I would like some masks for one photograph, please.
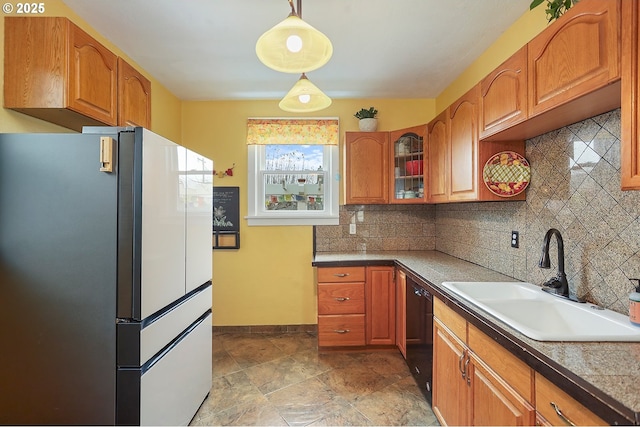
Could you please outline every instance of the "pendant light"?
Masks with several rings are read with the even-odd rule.
[[[302,0],[298,0],[298,13],[295,11],[292,0],[288,0],[292,11],[287,18],[264,33],[258,40],[256,44],[256,53],[261,62],[271,69],[281,72],[298,74],[315,70],[326,64],[332,56],[333,50],[331,42],[324,34],[302,20],[301,5]]]
[[[322,110],[330,106],[333,101],[316,86],[310,82],[303,72],[301,77],[293,87],[279,103],[279,107],[283,110],[289,112],[310,112]]]

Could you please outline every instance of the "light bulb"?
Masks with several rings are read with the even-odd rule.
[[[308,94],[300,94],[298,98],[301,103],[305,104],[309,102],[311,98],[312,97]]]
[[[301,37],[295,34],[291,35],[287,38],[286,43],[287,48],[290,52],[295,53],[299,52],[302,48],[303,43]]]

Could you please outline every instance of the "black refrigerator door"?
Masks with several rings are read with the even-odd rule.
[[[117,175],[100,171],[100,138],[94,135],[70,134],[0,135],[0,302],[0,338],[3,342],[0,357],[0,424],[113,424],[115,420],[115,344],[117,221]]]

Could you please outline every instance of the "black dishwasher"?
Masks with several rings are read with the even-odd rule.
[[[433,298],[429,291],[407,277],[406,290],[406,361],[417,384],[429,403],[431,403],[432,370],[433,350]]]

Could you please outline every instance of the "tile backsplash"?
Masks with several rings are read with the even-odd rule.
[[[315,252],[373,251],[424,250],[435,250],[436,235],[435,226],[435,205],[348,205],[340,207],[338,226],[315,226]],[[349,234],[350,223],[356,225],[356,234]]]
[[[551,241],[551,270],[538,268],[544,234],[550,228],[557,228],[564,238],[565,268],[571,292],[594,303],[624,314],[628,314],[628,294],[634,289],[628,278],[640,278],[640,191],[620,191],[620,113],[618,109],[533,138],[526,141],[526,157],[530,163],[532,173],[526,201],[514,202],[465,203],[410,206],[341,206],[340,226],[316,226],[316,251],[414,250],[435,249],[492,269],[523,281],[539,284],[555,275],[557,266],[557,245],[554,237]],[[511,230],[520,231],[520,248],[510,248]],[[349,223],[355,219],[357,226],[356,235],[349,235]],[[361,210],[365,216],[361,224],[356,217]]]

